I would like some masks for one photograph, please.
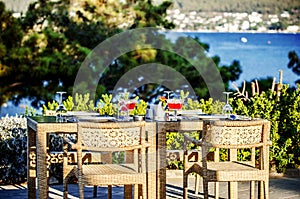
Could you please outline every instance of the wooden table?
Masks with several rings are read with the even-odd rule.
[[[48,116],[46,117],[28,117],[27,120],[28,137],[27,140],[27,164],[28,172],[27,176],[28,190],[28,199],[36,198],[36,181],[37,183],[37,198],[48,198],[48,189],[49,191],[47,172],[47,140],[50,133],[77,133],[77,123],[56,123],[54,116]],[[32,152],[35,148],[35,152],[36,156],[36,161],[34,161],[32,157]],[[36,172],[29,169],[35,166],[36,164]]]
[[[202,130],[203,126],[203,121],[199,120],[194,120],[192,121],[168,122],[157,122],[156,128],[157,136],[156,147],[157,145],[156,153],[157,151],[157,158],[156,163],[157,161],[157,168],[156,166],[157,171],[156,176],[157,181],[156,192],[157,193],[156,197],[148,197],[152,199],[155,199],[153,198],[165,199],[166,197],[166,143],[166,133],[169,132],[184,132],[197,131]]]
[[[48,141],[47,139],[50,133],[61,133],[68,134],[77,133],[77,123],[57,123],[54,116],[39,116],[37,117],[28,117],[27,121],[28,135],[27,147],[28,157],[28,181],[28,199],[36,198],[36,192],[38,198],[48,198],[49,187],[47,173],[47,152]],[[149,163],[148,168],[149,171],[148,176],[148,198],[155,199],[166,198],[166,132],[173,132],[202,130],[202,122],[200,119],[195,121],[167,122],[147,122],[146,129],[148,136],[148,141],[152,144],[148,151],[149,155],[148,160]],[[33,165],[32,152],[34,150],[36,157],[36,173],[30,169]],[[35,183],[37,178],[37,184]],[[37,187],[37,193],[36,190],[36,185]]]

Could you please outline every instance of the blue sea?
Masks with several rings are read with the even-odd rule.
[[[291,84],[289,86],[295,86],[294,82],[300,78],[300,77],[293,73],[292,70],[287,68],[287,65],[289,61],[288,54],[291,51],[295,51],[300,57],[300,34],[272,33],[231,33],[195,32],[183,33],[190,36],[197,36],[201,42],[207,43],[210,46],[208,54],[210,56],[218,55],[220,57],[222,65],[230,65],[235,60],[239,60],[243,71],[240,78],[235,82],[240,86],[244,80],[249,81],[256,79],[271,77],[276,77],[276,81],[279,81],[279,70],[283,69],[283,83]],[[9,103],[4,107],[1,108],[0,117],[7,114],[12,115],[25,112],[25,104],[29,104],[25,99],[20,106],[16,107]]]
[[[279,79],[279,70],[283,69],[283,83],[291,84],[289,86],[295,86],[295,81],[300,79],[300,77],[293,73],[291,69],[288,69],[287,65],[289,61],[288,54],[291,50],[296,52],[300,58],[300,34],[274,33],[210,33],[184,33],[193,37],[198,37],[200,41],[209,44],[210,48],[209,49],[208,56],[218,55],[221,59],[221,65],[229,65],[234,59],[239,61],[243,71],[240,77],[236,82],[240,86],[244,80],[249,81],[256,79],[271,77],[275,77],[277,82]]]

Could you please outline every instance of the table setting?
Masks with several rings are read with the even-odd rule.
[[[130,93],[126,92],[120,93],[116,95],[116,99],[113,103],[113,99],[111,95],[103,95],[102,98],[96,107],[92,110],[78,111],[80,110],[71,111],[67,111],[65,104],[62,100],[62,96],[67,92],[60,91],[56,93],[59,94],[58,105],[52,116],[55,116],[57,123],[66,122],[70,123],[85,122],[120,122],[143,121],[164,121],[168,122],[202,120],[254,120],[254,118],[242,115],[235,114],[229,102],[229,97],[232,92],[222,92],[225,94],[226,98],[225,104],[213,113],[205,113],[201,108],[191,109],[194,107],[188,107],[188,104],[186,96],[174,96],[172,91],[164,91],[165,95],[160,96],[158,104],[154,103],[149,104],[138,97],[130,98]]]
[[[152,190],[150,198],[165,198],[165,164],[166,136],[167,132],[187,132],[198,131],[203,128],[203,122],[209,120],[254,120],[249,117],[234,114],[228,102],[228,96],[225,104],[219,107],[220,110],[226,109],[226,111],[214,112],[210,112],[206,109],[202,109],[198,106],[189,106],[189,100],[181,96],[174,96],[170,97],[168,92],[167,97],[161,97],[158,103],[149,104],[136,97],[131,99],[128,95],[120,97],[114,102],[111,95],[104,95],[103,99],[97,107],[91,110],[68,109],[68,104],[63,103],[60,96],[59,105],[52,116],[46,116],[28,117],[27,123],[29,131],[28,139],[37,142],[30,142],[28,148],[34,148],[37,155],[36,175],[40,183],[37,184],[37,192],[38,196],[47,196],[47,165],[45,161],[47,154],[47,149],[48,141],[47,137],[53,133],[68,134],[76,134],[78,131],[78,124],[81,122],[85,123],[89,122],[94,123],[98,123],[99,126],[111,123],[122,123],[145,120],[145,127],[148,133],[149,141],[153,144],[149,149],[154,154],[150,162],[155,163],[150,165],[152,173],[148,176],[151,181],[156,183],[149,184],[149,189]],[[28,192],[28,198],[35,198],[36,177],[32,176],[27,180],[31,191]]]

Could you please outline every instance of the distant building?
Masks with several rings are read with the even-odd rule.
[[[21,13],[25,14],[27,10],[29,5],[34,2],[38,0],[1,0],[5,3],[6,9],[7,10],[9,10],[15,13],[17,13],[21,14]]]

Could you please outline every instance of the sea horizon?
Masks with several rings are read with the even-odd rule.
[[[230,65],[235,60],[239,61],[243,71],[239,79],[235,82],[241,88],[243,81],[251,81],[255,79],[259,80],[271,77],[271,78],[275,77],[277,83],[279,79],[279,70],[283,70],[283,83],[288,84],[292,87],[296,86],[294,82],[300,78],[300,77],[293,73],[292,70],[287,68],[288,60],[288,52],[294,50],[300,57],[300,33],[267,33],[266,32],[253,34],[253,32],[236,32],[232,33],[226,32],[177,32],[179,33],[188,36],[188,35],[197,36],[202,43],[206,43],[210,46],[208,54],[210,57],[215,56],[219,56],[221,60],[220,65]],[[9,113],[9,115],[15,115],[15,113],[25,113],[25,109],[29,102],[25,100],[17,107],[8,102],[5,107],[1,106],[1,112],[0,117],[2,117]],[[241,37],[246,37],[246,42],[241,42]],[[232,89],[234,88],[230,85]]]
[[[300,56],[300,33],[284,33],[280,32],[276,33],[272,33],[262,32],[258,33],[248,32],[232,32],[234,33],[226,32],[179,32],[188,36],[198,37],[201,42],[209,45],[209,50],[208,54],[210,57],[215,56],[219,56],[221,60],[221,65],[230,65],[235,60],[240,62],[243,71],[236,83],[240,86],[245,81],[249,81],[255,79],[265,79],[269,77],[275,77],[278,82],[279,70],[283,70],[283,81],[293,87],[295,87],[295,81],[300,79],[300,77],[287,68],[287,65],[289,61],[288,54],[290,51],[294,51]]]
[[[188,32],[189,33],[222,33],[259,33],[276,34],[300,34],[300,31],[295,31],[297,32],[292,31],[282,30],[269,30],[265,31],[251,30],[247,30],[231,31],[227,31],[209,30],[202,29],[198,30],[194,30],[186,29],[188,30],[172,29],[167,29],[168,31],[172,31],[182,33]]]

